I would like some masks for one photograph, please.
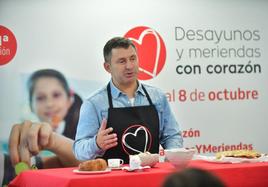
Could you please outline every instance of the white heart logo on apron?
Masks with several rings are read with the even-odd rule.
[[[145,127],[141,126],[142,127],[137,128],[134,133],[129,132],[129,133],[124,134],[122,137],[122,141],[123,145],[132,150],[133,151],[137,152],[138,153],[146,152],[147,145],[148,141],[148,133]],[[144,131],[145,137],[145,141],[144,150],[142,151],[140,151],[130,146],[126,141],[126,137],[128,136],[132,136],[137,137],[137,135],[139,131]]]

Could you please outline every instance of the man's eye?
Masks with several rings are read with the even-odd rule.
[[[133,57],[129,60],[134,61],[137,59],[134,57]]]

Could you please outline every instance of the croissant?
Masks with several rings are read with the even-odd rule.
[[[102,171],[106,170],[107,166],[107,162],[103,159],[99,158],[97,159],[85,161],[79,164],[78,170],[79,169],[81,171]]]

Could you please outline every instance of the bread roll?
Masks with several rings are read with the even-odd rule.
[[[141,161],[141,166],[147,166],[154,167],[159,161],[159,155],[157,154],[151,154],[150,152],[146,152],[144,153],[139,153],[138,156],[140,157]]]
[[[82,171],[102,171],[106,170],[107,166],[107,162],[103,159],[99,158],[98,159],[90,160],[83,162],[79,164],[79,170]]]
[[[223,157],[228,157],[245,158],[258,158],[262,155],[258,152],[253,150],[234,150],[230,151],[227,151],[219,152],[216,154],[216,158],[219,159],[221,159]]]

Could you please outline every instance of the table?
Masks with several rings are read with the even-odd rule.
[[[177,170],[169,163],[158,163],[155,168],[148,169],[141,172],[130,172],[118,170],[114,170],[109,173],[89,175],[82,175],[73,173],[73,168],[44,169],[40,170],[23,172],[12,181],[9,186],[12,187],[24,186],[31,187],[43,187],[52,186],[58,187],[62,186],[67,187],[84,187],[92,186],[105,187],[109,186],[122,187],[120,186],[135,187],[139,186],[154,187],[161,186],[166,176]],[[187,167],[194,167],[204,169],[210,171],[216,175],[229,187],[235,187],[239,186],[248,187],[268,187],[268,163],[250,163],[228,164],[212,163],[204,161],[192,160]]]

